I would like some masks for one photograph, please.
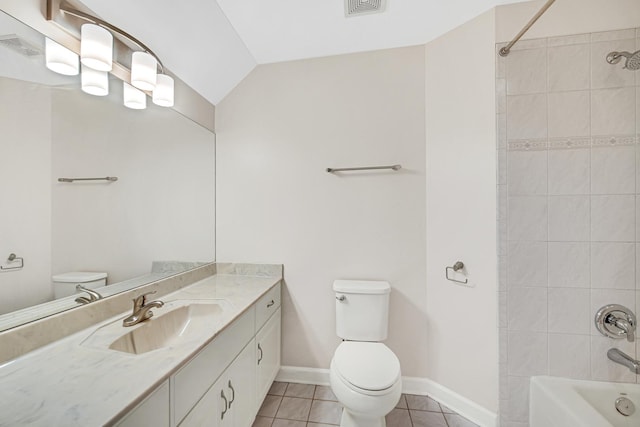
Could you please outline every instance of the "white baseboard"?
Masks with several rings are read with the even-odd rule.
[[[329,369],[310,368],[286,366],[281,366],[275,380],[282,382],[288,382],[304,384],[311,384],[329,386]]]
[[[427,378],[409,377],[403,377],[403,393],[419,395],[427,395],[457,413],[478,425],[482,427],[497,427],[497,414],[489,410],[445,387]],[[276,378],[276,381],[320,385],[329,385],[329,369],[310,368],[287,366],[282,366]]]

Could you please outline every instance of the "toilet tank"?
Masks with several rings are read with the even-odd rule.
[[[370,341],[375,342],[387,339],[388,327],[389,297],[391,288],[389,283],[384,281],[337,280],[332,284],[336,297],[336,327],[337,335],[344,340],[357,341]]]
[[[69,272],[52,276],[54,296],[55,299],[77,294],[76,285],[79,284],[88,289],[96,289],[106,285],[107,277],[107,272]]]

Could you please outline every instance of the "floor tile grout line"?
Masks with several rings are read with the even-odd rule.
[[[278,407],[275,412],[274,417],[272,421],[271,425],[272,427],[275,422],[276,417],[277,419],[277,415],[284,398],[284,394],[286,393],[286,389],[288,388],[289,383],[287,383],[287,385],[284,390],[282,396],[280,396],[280,401],[278,405]]]
[[[314,385],[313,391],[311,404],[307,416],[306,424],[308,424],[310,420],[309,421],[311,411],[313,407],[313,403],[315,395],[316,389],[317,389],[317,385]]]

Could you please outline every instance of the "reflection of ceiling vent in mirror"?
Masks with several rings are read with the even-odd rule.
[[[19,37],[18,35],[14,34],[8,34],[6,35],[0,35],[0,45],[16,52],[23,56],[29,57],[30,58],[40,56],[44,54],[42,49]]]
[[[378,13],[384,11],[386,6],[386,0],[345,0],[345,16],[349,17],[373,13]]]

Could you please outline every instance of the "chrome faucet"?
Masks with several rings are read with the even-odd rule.
[[[640,374],[640,360],[635,360],[620,350],[616,348],[610,348],[607,353],[607,357],[614,362],[625,366],[629,369],[636,374]]]
[[[161,308],[164,304],[163,302],[158,300],[147,303],[146,300],[146,296],[151,294],[155,294],[157,291],[152,291],[141,295],[133,299],[133,313],[129,316],[123,320],[123,326],[126,327],[133,326],[150,318],[153,316],[153,312],[149,310],[152,308]]]
[[[88,297],[81,296],[75,299],[75,302],[82,304],[88,304],[103,298],[102,295],[92,289],[86,288],[80,284],[76,284],[76,290],[81,292],[85,292],[90,296]]]

